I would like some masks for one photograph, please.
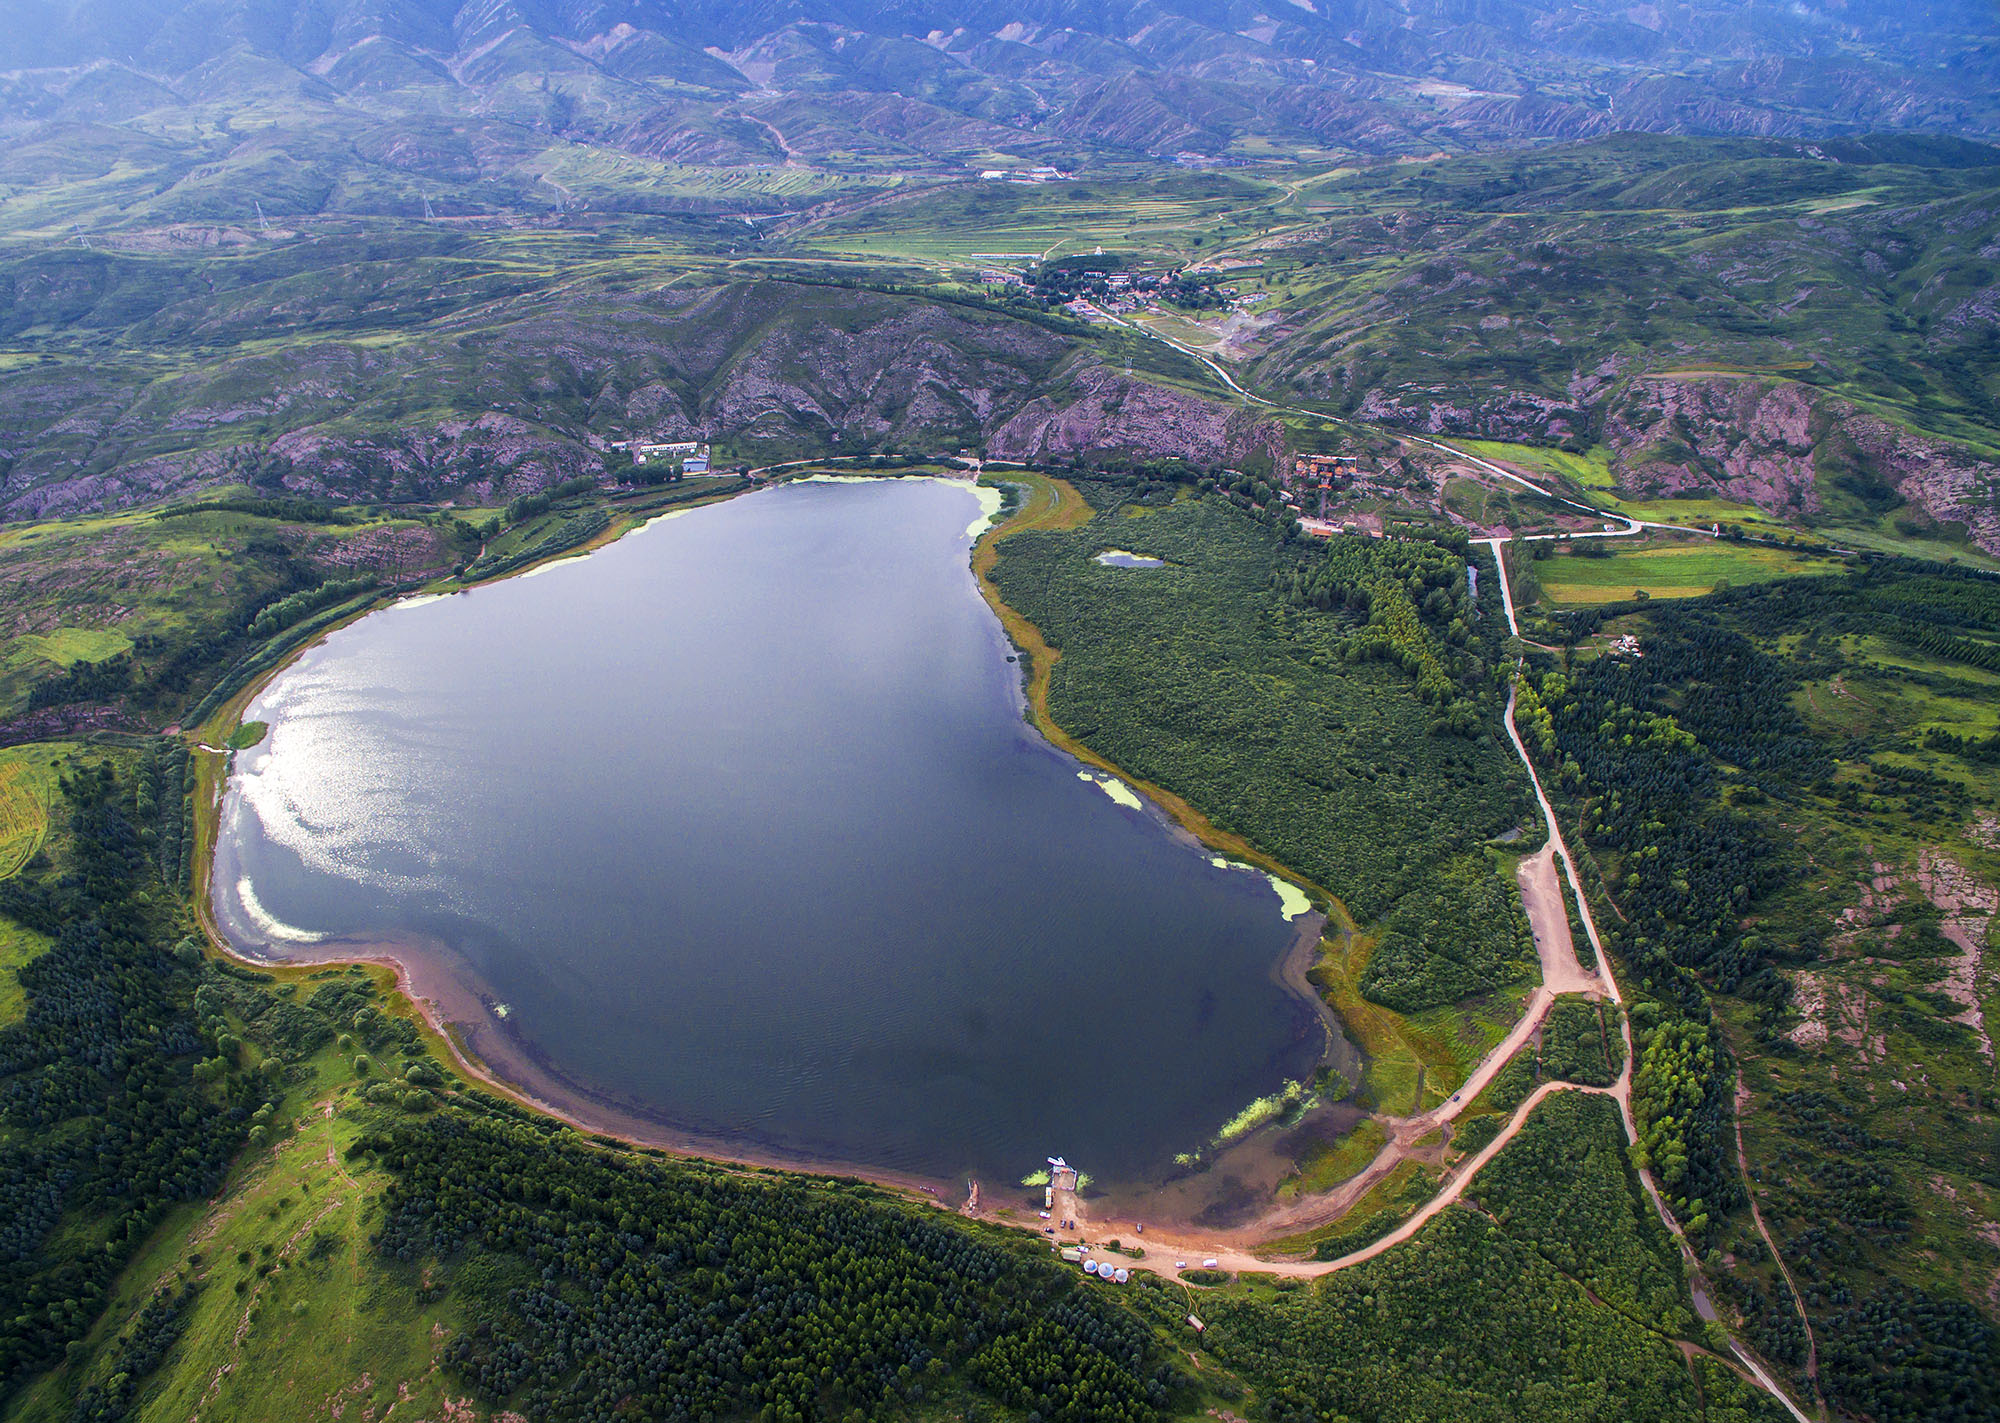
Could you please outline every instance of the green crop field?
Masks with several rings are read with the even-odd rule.
[[[1754,530],[1770,531],[1788,527],[1783,518],[1750,504],[1715,498],[1630,499],[1600,492],[1599,499],[1607,508],[1641,521],[1697,527],[1738,524]]]
[[[1597,446],[1580,455],[1562,449],[1488,440],[1456,439],[1454,445],[1480,457],[1558,476],[1590,489],[1608,490],[1614,487],[1614,479],[1609,466],[1609,452]]]
[[[978,254],[1068,256],[1097,248],[1181,260],[1253,230],[1245,215],[1273,197],[1275,190],[1245,180],[1210,177],[1176,184],[1106,180],[1020,184],[992,182],[927,190],[867,204],[857,211],[813,225],[801,237],[812,250],[963,263]]]
[[[1844,565],[1838,560],[1771,548],[1707,540],[1696,543],[1645,543],[1635,547],[1626,540],[1605,540],[1616,550],[1603,558],[1562,551],[1530,565],[1547,598],[1559,605],[1589,605],[1625,601],[1641,591],[1650,597],[1681,598],[1706,594],[1723,584],[1735,585],[1797,575],[1837,572]]]

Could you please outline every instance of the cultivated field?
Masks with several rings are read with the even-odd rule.
[[[1566,551],[1530,565],[1546,596],[1557,604],[1590,605],[1621,601],[1642,593],[1649,597],[1676,598],[1704,595],[1722,584],[1736,585],[1796,575],[1832,573],[1844,566],[1837,560],[1767,547],[1705,540],[1693,543],[1649,543],[1633,546],[1620,542],[1607,556],[1593,557]]]

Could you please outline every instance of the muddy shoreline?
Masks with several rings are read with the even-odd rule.
[[[433,1033],[447,1046],[458,1070],[487,1089],[579,1130],[683,1158],[760,1169],[860,1179],[933,1204],[957,1209],[976,1183],[985,1220],[1017,1203],[1032,1211],[1031,1192],[1012,1180],[964,1180],[884,1167],[766,1141],[744,1133],[721,1135],[682,1128],[636,1104],[620,1102],[571,1077],[495,1011],[503,1006],[450,946],[438,940],[331,937],[308,943],[281,943],[267,938],[245,919],[227,889],[213,879],[214,855],[203,918],[226,955],[249,968],[297,972],[359,964],[384,968]],[[1205,1153],[1200,1168],[1161,1180],[1106,1183],[1102,1207],[1174,1227],[1201,1229],[1225,1178],[1248,1160],[1264,1161],[1284,1128],[1266,1125],[1225,1147]],[[1299,916],[1285,948],[1268,970],[1270,980],[1301,996],[1321,1034],[1316,1060],[1348,1069],[1341,1049],[1352,1055],[1335,1019],[1307,982],[1327,920],[1316,910]],[[1166,819],[1176,833],[1187,834],[1148,801],[1148,810]],[[230,794],[226,783],[216,809],[218,820]],[[1030,1218],[1009,1223],[1031,1228],[1039,1223]],[[1190,1139],[1191,1151],[1206,1144]]]

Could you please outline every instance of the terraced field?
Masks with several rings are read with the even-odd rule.
[[[56,796],[57,762],[70,748],[58,743],[42,743],[0,751],[0,881],[15,875],[42,847],[49,832],[49,808]]]

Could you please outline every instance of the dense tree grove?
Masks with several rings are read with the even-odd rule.
[[[162,509],[153,517],[166,519],[225,512],[241,513],[288,523],[339,525],[356,523],[363,515],[322,500],[300,497],[272,497],[232,496]]]
[[[466,567],[467,576],[475,578],[497,578],[533,563],[580,546],[607,529],[610,522],[608,515],[598,509],[588,509],[572,515],[540,539],[508,554],[481,556]]]
[[[171,889],[185,891],[191,883],[194,842],[192,793],[195,781],[186,744],[177,740],[157,742],[149,748],[134,779],[134,821],[139,827],[156,827],[155,864],[160,880]]]
[[[1615,1008],[1581,998],[1563,997],[1554,1003],[1541,1031],[1540,1062],[1543,1075],[1593,1086],[1610,1087],[1623,1065],[1624,1051]]]
[[[493,1401],[515,1401],[534,1417],[598,1421],[613,1418],[862,1418],[921,1398],[953,1370],[1005,1403],[1048,1420],[1152,1420],[1168,1402],[1178,1378],[1145,1324],[1026,1241],[994,1242],[943,1219],[870,1201],[863,1189],[621,1157],[498,1113],[456,1107],[377,1132],[359,1143],[393,1174],[379,1248],[403,1260],[442,1256],[489,1282],[477,1328],[451,1351],[450,1363]]]
[[[1514,1235],[1534,1246],[1559,1271],[1585,1285],[1602,1300],[1634,1318],[1685,1337],[1697,1337],[1697,1324],[1686,1304],[1678,1250],[1627,1162],[1623,1129],[1616,1103],[1607,1096],[1563,1091],[1541,1101],[1519,1134],[1479,1175],[1470,1194]]]
[[[134,825],[134,815],[148,803],[107,763],[69,773],[61,784],[70,809],[64,866],[59,874],[0,883],[0,912],[53,938],[53,946],[18,972],[28,1002],[23,1020],[0,1031],[0,1116],[9,1132],[0,1142],[0,1389],[50,1365],[91,1327],[109,1286],[172,1204],[211,1194],[265,1096],[259,1078],[199,1068],[215,1044],[203,1037],[191,1006],[202,964],[198,951],[175,952],[170,897],[162,892],[149,829]],[[135,790],[148,792],[176,761],[166,755],[142,763]],[[168,770],[173,815],[179,813],[178,784]]]
[[[102,1384],[83,1388],[70,1414],[70,1423],[119,1423],[129,1416],[144,1381],[159,1365],[184,1331],[188,1309],[199,1292],[199,1285],[184,1283],[179,1288],[163,1287],[145,1305],[131,1329],[118,1340],[118,1352],[108,1379]]]
[[[1489,858],[1482,852],[1443,861],[1392,909],[1360,981],[1366,997],[1407,1014],[1454,1002],[1529,978],[1537,959],[1532,934],[1513,886],[1497,874]]]
[[[1634,1107],[1645,1152],[1687,1224],[1736,1208],[1745,1198],[1729,1138],[1734,1074],[1711,1030],[1704,976],[1724,990],[1783,992],[1760,938],[1741,927],[1750,902],[1785,882],[1789,860],[1753,818],[1726,805],[1720,793],[1724,774],[1778,790],[1818,780],[1831,768],[1827,756],[1790,706],[1790,671],[1704,609],[1649,611],[1641,658],[1599,657],[1565,674],[1552,669],[1525,678],[1516,717],[1557,785],[1581,800],[1580,827],[1593,848],[1610,854],[1618,868],[1617,913],[1600,924],[1648,997],[1633,1010],[1641,1054],[1634,1079]]]
[[[1891,1285],[1823,1319],[1821,1364],[1830,1388],[1849,1405],[1880,1423],[1930,1423],[1930,1419],[1985,1423],[2000,1419],[2000,1334],[1978,1310],[1963,1301],[1944,1299],[1900,1285]]]
[[[1348,660],[1383,658],[1399,664],[1414,680],[1419,697],[1438,710],[1432,729],[1470,736],[1491,723],[1487,714],[1497,712],[1490,673],[1504,628],[1496,619],[1482,617],[1468,579],[1467,539],[1463,529],[1440,529],[1428,538],[1343,535],[1329,539],[1320,557],[1291,572],[1283,581],[1287,596],[1297,603],[1324,610],[1340,609],[1367,619],[1340,646]]]
[[[265,638],[294,625],[313,613],[346,600],[375,586],[377,580],[372,575],[358,578],[329,580],[314,587],[289,594],[265,606],[252,620],[247,630],[252,637]]]
[[[1287,591],[1295,569],[1302,578],[1319,552],[1301,549],[1264,522],[1210,496],[1158,507],[1137,518],[1107,515],[1074,532],[1026,531],[1009,538],[991,576],[1000,593],[1061,653],[1048,685],[1050,712],[1063,729],[1138,777],[1185,797],[1224,829],[1236,832],[1341,898],[1359,921],[1372,922],[1433,876],[1437,865],[1524,821],[1528,805],[1518,764],[1497,737],[1497,699],[1486,730],[1473,737],[1431,734],[1438,710],[1422,701],[1402,668],[1372,659],[1349,662],[1342,649],[1362,619],[1348,609],[1324,610],[1294,600]],[[1125,570],[1098,565],[1093,556],[1108,545],[1166,559],[1165,570]],[[1505,628],[1494,580],[1484,578],[1477,601],[1479,633]]]
[[[1273,1423],[1520,1423],[1665,1423],[1669,1420],[1776,1420],[1784,1416],[1767,1399],[1726,1371],[1709,1377],[1716,1386],[1698,1391],[1677,1348],[1627,1314],[1592,1302],[1544,1253],[1603,1262],[1603,1247],[1577,1242],[1568,1232],[1594,1226],[1594,1212],[1587,1206],[1540,1218],[1534,1240],[1465,1208],[1440,1213],[1410,1244],[1269,1303],[1219,1295],[1201,1302],[1209,1346],[1220,1361],[1260,1384]],[[1613,1154],[1587,1158],[1583,1170],[1622,1168]]]

